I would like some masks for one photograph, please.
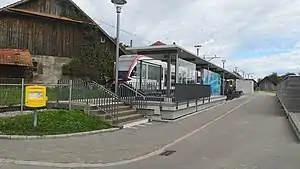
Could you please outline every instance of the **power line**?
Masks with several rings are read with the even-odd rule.
[[[125,33],[129,35],[137,37],[150,43],[151,43],[153,42],[149,40],[135,34],[123,29],[120,29],[120,31]],[[97,19],[96,21],[103,23],[103,24],[116,29],[116,26],[115,26],[104,21],[100,20]]]

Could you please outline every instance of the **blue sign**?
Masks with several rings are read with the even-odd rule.
[[[220,95],[221,93],[221,83],[222,79],[220,74],[206,70],[204,70],[203,75],[203,83],[206,85],[211,85],[211,94],[214,95]]]

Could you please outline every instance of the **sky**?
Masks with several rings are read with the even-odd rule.
[[[214,63],[220,66],[222,65],[221,60],[226,59],[226,69],[231,71],[236,67],[244,71],[248,74],[252,74],[255,78],[260,78],[275,72],[282,74],[289,72],[300,73],[300,12],[299,8],[300,4],[300,0],[202,0],[126,0],[129,2],[122,8],[121,23],[121,42],[128,44],[130,40],[133,40],[133,46],[145,46],[159,40],[171,45],[174,41],[178,45],[196,54],[195,44],[200,44],[203,46],[200,50],[200,55],[212,56],[216,55],[221,58],[212,60]],[[115,36],[116,15],[114,5],[108,0],[72,0],[97,22],[110,36]],[[0,0],[1,7],[16,1],[14,0]]]

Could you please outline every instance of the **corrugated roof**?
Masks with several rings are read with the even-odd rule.
[[[15,49],[0,49],[0,65],[7,65],[24,66],[33,66],[33,64],[31,56],[29,50]]]

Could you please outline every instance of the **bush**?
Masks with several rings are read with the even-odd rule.
[[[108,123],[98,117],[92,116],[85,113],[81,111],[73,110],[69,111],[65,110],[53,110],[55,111],[38,112],[38,124],[36,128],[33,127],[33,114],[14,116],[16,117],[0,118],[0,130],[2,134],[15,135],[46,135],[63,134],[83,132],[111,128],[112,126]]]

